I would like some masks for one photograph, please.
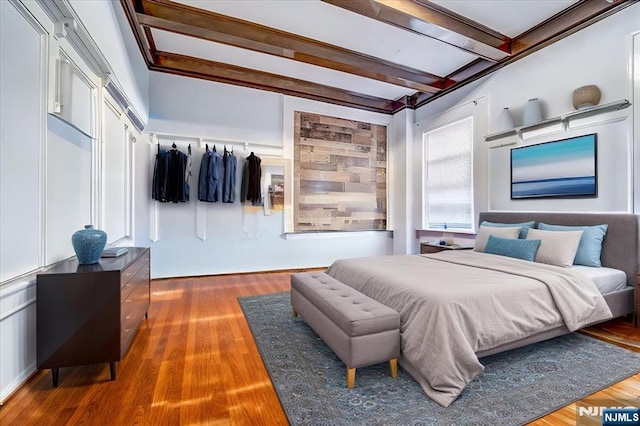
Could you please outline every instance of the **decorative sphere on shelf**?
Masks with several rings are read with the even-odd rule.
[[[78,260],[79,264],[84,265],[94,264],[98,262],[106,244],[107,235],[103,230],[94,229],[92,225],[85,225],[85,229],[77,231],[71,236],[72,244]]]
[[[600,101],[601,97],[601,92],[599,88],[595,85],[588,85],[577,88],[573,92],[573,105],[576,110],[578,110],[590,107],[597,105]]]

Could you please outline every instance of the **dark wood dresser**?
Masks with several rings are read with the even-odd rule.
[[[58,385],[59,368],[64,367],[102,363],[110,363],[111,380],[116,379],[116,362],[123,358],[142,320],[146,318],[150,300],[150,252],[148,248],[129,247],[128,253],[116,258],[101,258],[100,262],[92,265],[79,265],[75,257],[59,264],[37,275],[36,295],[37,363],[39,369],[52,368],[53,387]]]

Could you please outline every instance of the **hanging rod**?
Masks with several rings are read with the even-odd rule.
[[[154,132],[149,132],[152,137],[154,136],[162,138],[174,138],[184,140],[190,140],[201,143],[202,147],[204,143],[224,144],[228,145],[245,146],[257,146],[266,147],[274,149],[284,149],[283,145],[277,145],[255,142],[236,141],[225,139],[217,139],[208,137],[190,136],[181,135],[168,133]]]

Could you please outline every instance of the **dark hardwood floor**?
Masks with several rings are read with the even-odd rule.
[[[237,297],[288,291],[290,273],[282,272],[158,280],[152,281],[152,294],[148,320],[144,321],[123,361],[118,366],[118,379],[110,382],[108,364],[60,369],[60,387],[52,388],[50,371],[37,372],[7,400],[0,410],[0,425],[224,425],[280,425],[287,421],[237,301]],[[593,334],[640,349],[640,329],[633,329],[628,321],[616,320],[593,328]],[[640,373],[588,398],[615,398],[640,394]],[[571,404],[532,423],[538,425],[576,424],[576,404]]]

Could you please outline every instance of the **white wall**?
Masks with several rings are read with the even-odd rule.
[[[48,115],[47,150],[47,172],[45,200],[46,208],[45,227],[46,255],[45,264],[49,265],[73,256],[74,252],[71,242],[71,234],[89,224],[93,224],[91,212],[92,162],[94,146],[94,141],[82,133],[52,115]]]
[[[41,240],[43,236],[41,195],[43,191],[44,172],[41,168],[45,136],[46,70],[46,38],[44,30],[25,10],[3,0],[0,4],[0,283],[13,277],[33,271],[41,265],[43,252]],[[25,380],[35,368],[36,359],[35,346],[35,280],[26,279],[10,286],[0,285],[0,403]]]
[[[404,254],[412,251],[415,244],[415,232],[414,221],[416,200],[413,196],[413,189],[412,185],[414,181],[411,174],[413,169],[409,167],[403,167],[399,165],[410,165],[414,156],[413,144],[415,111],[406,109],[393,116],[393,129],[388,146],[390,147],[388,159],[392,172],[388,174],[388,205],[393,206],[389,226],[394,230],[393,247],[393,254]]]
[[[113,70],[116,78],[138,114],[144,123],[148,121],[149,109],[148,87],[149,83],[149,72],[138,47],[121,5],[117,1],[107,0],[70,0],[71,5],[77,14]]]
[[[389,254],[392,241],[388,232],[370,232],[338,233],[330,238],[326,235],[282,236],[284,229],[284,214],[276,210],[266,217],[262,209],[239,204],[205,203],[198,202],[195,191],[200,159],[205,148],[192,143],[193,160],[191,185],[192,195],[190,202],[182,204],[160,203],[150,209],[151,218],[156,207],[158,240],[150,243],[152,254],[152,277],[197,275],[327,266],[337,258]],[[152,73],[150,80],[150,122],[145,131],[200,137],[218,140],[216,149],[222,153],[224,141],[240,143],[233,151],[240,157],[249,153],[236,148],[246,141],[257,155],[266,158],[261,144],[279,147],[287,158],[292,158],[293,122],[293,110],[303,110],[373,122],[389,124],[391,117],[372,113],[300,99],[286,97],[278,94],[158,73]],[[199,207],[205,216],[206,240],[199,239],[196,230]],[[157,147],[149,146],[147,169],[136,169],[148,177],[152,172],[152,159]],[[167,148],[173,139],[185,151],[188,142],[181,138],[160,137],[161,144]],[[145,192],[137,195],[137,199],[143,199],[150,203],[150,185]]]
[[[553,133],[524,141],[513,138],[507,141],[517,141],[517,145],[494,147],[500,143],[489,144],[488,155],[486,173],[489,187],[488,210],[555,211],[602,211],[625,212],[633,211],[633,170],[639,168],[640,164],[633,164],[633,107],[587,120],[582,127]],[[423,120],[451,107],[452,97],[458,97],[456,106],[480,96],[488,96],[488,133],[497,132],[499,115],[504,107],[509,107],[517,125],[521,125],[524,106],[529,98],[538,97],[543,105],[543,117],[548,118],[573,111],[572,93],[575,88],[588,84],[597,84],[602,93],[601,104],[623,99],[632,99],[631,61],[632,55],[632,34],[640,29],[640,4],[635,4],[622,11],[486,77],[463,92],[436,101],[416,111],[416,120]],[[510,148],[564,138],[589,133],[598,133],[598,164],[599,194],[598,198],[576,199],[561,199],[511,200],[509,190]],[[635,150],[640,149],[637,139]]]
[[[0,288],[0,403],[28,378],[36,367],[36,273],[44,267],[73,255],[70,238],[73,232],[90,223],[100,224],[97,212],[100,207],[100,151],[98,147],[101,97],[97,89],[103,76],[91,75],[89,68],[67,40],[53,38],[54,26],[38,2],[0,1]],[[140,67],[139,52],[131,65],[113,13],[120,5],[108,1],[92,2],[73,1],[74,5],[83,10],[83,19],[91,23],[90,29],[113,66],[115,77],[124,87],[139,113],[148,109],[146,67]],[[63,52],[87,77],[88,88],[81,93],[71,89],[72,106],[81,103],[82,129],[92,137],[47,112],[53,112],[56,95],[56,61]]]

